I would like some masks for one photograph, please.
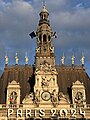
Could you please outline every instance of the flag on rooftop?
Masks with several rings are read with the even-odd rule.
[[[34,31],[29,34],[32,39],[35,37],[36,37],[36,33]]]
[[[55,31],[53,34],[54,39],[55,38],[57,38],[57,33]]]

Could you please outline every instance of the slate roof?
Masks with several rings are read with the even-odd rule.
[[[6,66],[2,75],[0,79],[0,103],[4,104],[6,101],[5,102],[6,96],[7,86],[9,82],[12,82],[10,81],[15,80],[20,83],[21,91],[21,101],[23,100],[26,95],[30,93],[30,91],[33,91],[33,87],[35,83],[34,74],[34,68],[35,70],[34,66],[28,65],[13,65],[11,66]],[[58,80],[57,82],[59,87],[59,91],[60,91],[67,95],[69,94],[69,95],[71,99],[71,89],[72,83],[76,81],[77,80],[79,80],[84,83],[86,90],[87,101],[85,102],[90,103],[90,92],[89,94],[90,88],[90,79],[86,72],[84,67],[80,66],[63,66],[57,65],[56,67],[58,74]]]

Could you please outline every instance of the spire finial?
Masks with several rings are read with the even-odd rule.
[[[45,0],[43,0],[43,7],[45,7]]]

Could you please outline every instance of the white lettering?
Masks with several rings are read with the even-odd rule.
[[[56,109],[54,108],[52,109],[51,110],[51,115],[52,117],[55,116],[56,112]]]
[[[14,110],[12,109],[8,109],[8,117],[13,114]]]
[[[80,115],[81,115],[85,117],[85,111],[82,111],[81,107],[80,110]]]
[[[35,118],[37,114],[37,110],[35,108],[34,112],[34,116]]]
[[[17,117],[22,117],[22,109],[17,109]]]
[[[62,109],[61,108],[60,113],[61,118],[64,114],[64,117],[68,116],[67,115],[67,110],[66,109]]]
[[[46,113],[45,115],[46,110],[42,108],[40,109],[36,108],[32,110],[28,108],[26,110],[25,108],[25,113],[24,114],[26,118],[28,118],[32,116],[33,113],[35,118],[36,118],[39,113],[39,117],[45,117]],[[22,117],[22,113],[24,112],[23,109],[17,109],[17,111],[15,110],[14,112],[14,109],[8,109],[7,112],[8,112],[7,115],[8,117],[12,117],[14,114],[18,117]],[[78,112],[75,108],[71,108],[73,109],[70,109],[70,117],[72,117],[76,118],[77,116],[77,114],[82,115],[84,118],[85,116],[85,110],[84,112],[83,108],[80,108]],[[59,111],[59,115],[61,117],[67,117],[68,112],[67,109],[64,108]],[[50,116],[53,117],[56,115],[56,112],[58,115],[57,110],[58,109],[53,108],[50,110]]]
[[[71,114],[72,117],[76,117],[75,113],[76,115],[76,109],[72,109],[70,110]]]
[[[44,117],[45,115],[45,110],[44,109],[40,109],[39,114],[40,117]]]
[[[26,109],[26,117],[30,117],[31,115],[31,109]]]

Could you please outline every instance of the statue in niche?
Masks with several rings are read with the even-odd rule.
[[[10,96],[10,104],[17,104],[17,93],[16,92],[12,92]]]
[[[77,92],[76,96],[75,96],[74,100],[76,104],[83,104],[84,100],[83,98],[83,94],[81,92]]]
[[[36,90],[34,98],[34,103],[38,106],[39,106],[40,98],[39,100],[40,94],[38,90]]]
[[[58,100],[58,96],[55,89],[54,89],[51,95],[51,102],[53,103],[54,107],[57,105]]]

